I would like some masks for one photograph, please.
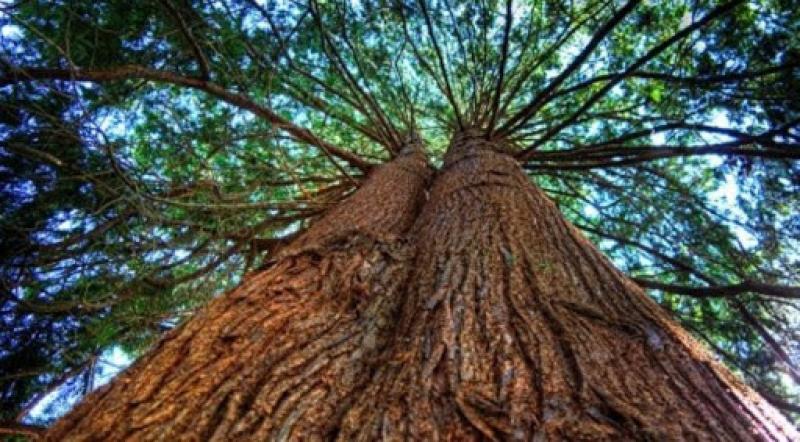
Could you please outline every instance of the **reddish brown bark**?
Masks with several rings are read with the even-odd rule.
[[[107,388],[94,394],[48,433],[51,440],[400,440],[797,440],[797,434],[781,415],[719,365],[635,285],[616,269],[562,217],[554,205],[530,183],[513,158],[495,151],[503,147],[466,133],[456,137],[419,218],[417,212],[429,173],[421,153],[407,154],[375,171],[362,188],[293,243],[270,269],[251,278],[162,341],[157,348]]]
[[[797,440],[797,434],[780,414],[716,363],[642,291],[609,263],[575,228],[568,224],[549,200],[531,184],[511,157],[491,151],[498,146],[466,133],[455,140],[412,234],[419,246],[396,337],[388,351],[391,355],[346,415],[339,436],[340,440],[604,440]]]
[[[415,220],[431,173],[419,145],[407,149],[399,158],[374,170],[359,190],[326,215],[289,246],[269,269],[247,278],[240,287],[213,302],[197,316],[162,340],[157,347],[105,388],[93,394],[47,433],[47,440],[272,440],[325,438],[335,433],[342,416],[379,361],[380,352],[391,336],[401,292],[413,253],[412,246],[401,237]]]

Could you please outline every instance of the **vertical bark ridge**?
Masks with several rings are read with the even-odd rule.
[[[561,216],[550,200],[530,183],[515,161],[502,153],[504,147],[467,132],[456,138],[445,158],[444,171],[435,179],[429,199],[412,231],[419,245],[407,294],[403,303],[395,339],[386,350],[388,362],[379,367],[344,419],[339,440],[728,440],[797,440],[797,434],[783,417],[709,357],[707,353]]]
[[[279,254],[277,261],[269,268],[246,279],[240,287],[211,302],[204,310],[160,341],[154,349],[107,386],[89,396],[76,409],[55,424],[45,438],[49,440],[310,440],[334,437],[342,416],[379,361],[381,351],[391,336],[403,286],[413,254],[413,244],[402,237],[417,217],[431,173],[420,144],[406,147],[400,157],[373,171],[359,190],[328,213]]]

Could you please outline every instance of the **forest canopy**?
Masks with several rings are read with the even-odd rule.
[[[134,359],[210,299],[237,285],[244,275],[270,265],[274,252],[359,186],[372,168],[399,155],[409,134],[421,136],[433,166],[439,165],[453,132],[472,129],[507,142],[511,154],[568,219],[720,359],[777,408],[796,418],[800,409],[800,5],[790,0],[718,1],[511,0],[193,1],[18,0],[0,5],[0,408],[0,421],[23,421],[49,392],[72,398],[91,392],[101,374],[119,369],[110,355],[122,352]]]

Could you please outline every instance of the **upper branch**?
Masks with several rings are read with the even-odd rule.
[[[355,95],[363,98],[364,102],[371,112],[366,112],[365,116],[371,119],[373,113],[377,118],[376,125],[378,130],[382,132],[387,139],[381,143],[387,145],[392,155],[395,146],[399,144],[396,131],[385,115],[383,110],[374,98],[368,87],[362,87],[348,67],[342,55],[334,43],[326,26],[323,22],[319,5],[314,0],[311,10],[320,35],[322,48],[334,68],[342,77],[349,88]],[[356,50],[347,37],[346,32],[343,32],[344,39],[353,56],[357,68],[363,80],[363,74]]]
[[[576,70],[580,67],[599,44],[633,9],[641,0],[629,0],[616,14],[598,30],[594,34],[592,38],[577,57],[551,82],[541,91],[536,96],[533,100],[521,110],[507,121],[497,132],[506,136],[511,133],[521,124],[528,120],[547,100],[550,95]]]
[[[457,103],[455,95],[454,95],[449,76],[441,49],[436,38],[434,28],[424,0],[419,2],[430,37],[442,72],[444,84],[447,93],[446,94],[453,107],[454,113],[458,124],[460,128],[464,128],[464,123],[462,119],[460,110]]]
[[[516,155],[519,160],[527,160],[537,148],[571,125],[607,94],[612,88],[638,70],[647,63],[677,42],[734,8],[742,0],[731,0],[715,8],[696,22],[686,27],[669,38],[663,41],[651,49],[622,72],[612,77],[603,87],[584,102],[582,106],[569,117],[549,130],[528,148],[521,151]],[[544,105],[552,94],[548,94],[542,98]]]
[[[508,59],[509,38],[511,27],[513,21],[512,6],[512,0],[508,0],[506,4],[506,12],[505,23],[501,53],[500,68],[495,90],[493,97],[493,102],[491,108],[491,114],[488,126],[488,132],[487,137],[491,138],[492,133],[499,108],[500,97],[502,93],[506,66]]]

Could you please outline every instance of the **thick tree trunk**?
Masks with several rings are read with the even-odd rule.
[[[408,147],[399,158],[373,171],[359,190],[335,208],[280,253],[280,257],[269,269],[248,278],[240,287],[213,302],[197,316],[162,340],[157,347],[105,388],[93,394],[49,431],[47,440],[275,440],[324,438],[333,435],[358,390],[367,382],[396,324],[395,316],[413,254],[413,245],[401,237],[417,217],[431,173],[419,145]]]
[[[610,264],[593,245],[563,219],[556,207],[532,185],[512,158],[491,150],[499,147],[467,133],[455,139],[413,233],[418,245],[414,269],[403,305],[397,336],[387,351],[390,355],[348,412],[338,435],[340,440],[588,440],[797,440],[797,435],[783,417],[721,367],[636,286]]]
[[[108,387],[89,398],[48,433],[51,440],[316,440],[320,439],[359,440],[790,440],[798,436],[783,417],[716,363],[648,297],[615,268],[562,217],[554,205],[529,182],[514,160],[492,150],[502,148],[465,132],[455,139],[422,213],[416,216],[429,173],[421,154],[405,155],[374,172],[362,188],[290,246],[272,268],[251,278],[162,341],[158,347]],[[400,238],[417,218],[407,242]]]

